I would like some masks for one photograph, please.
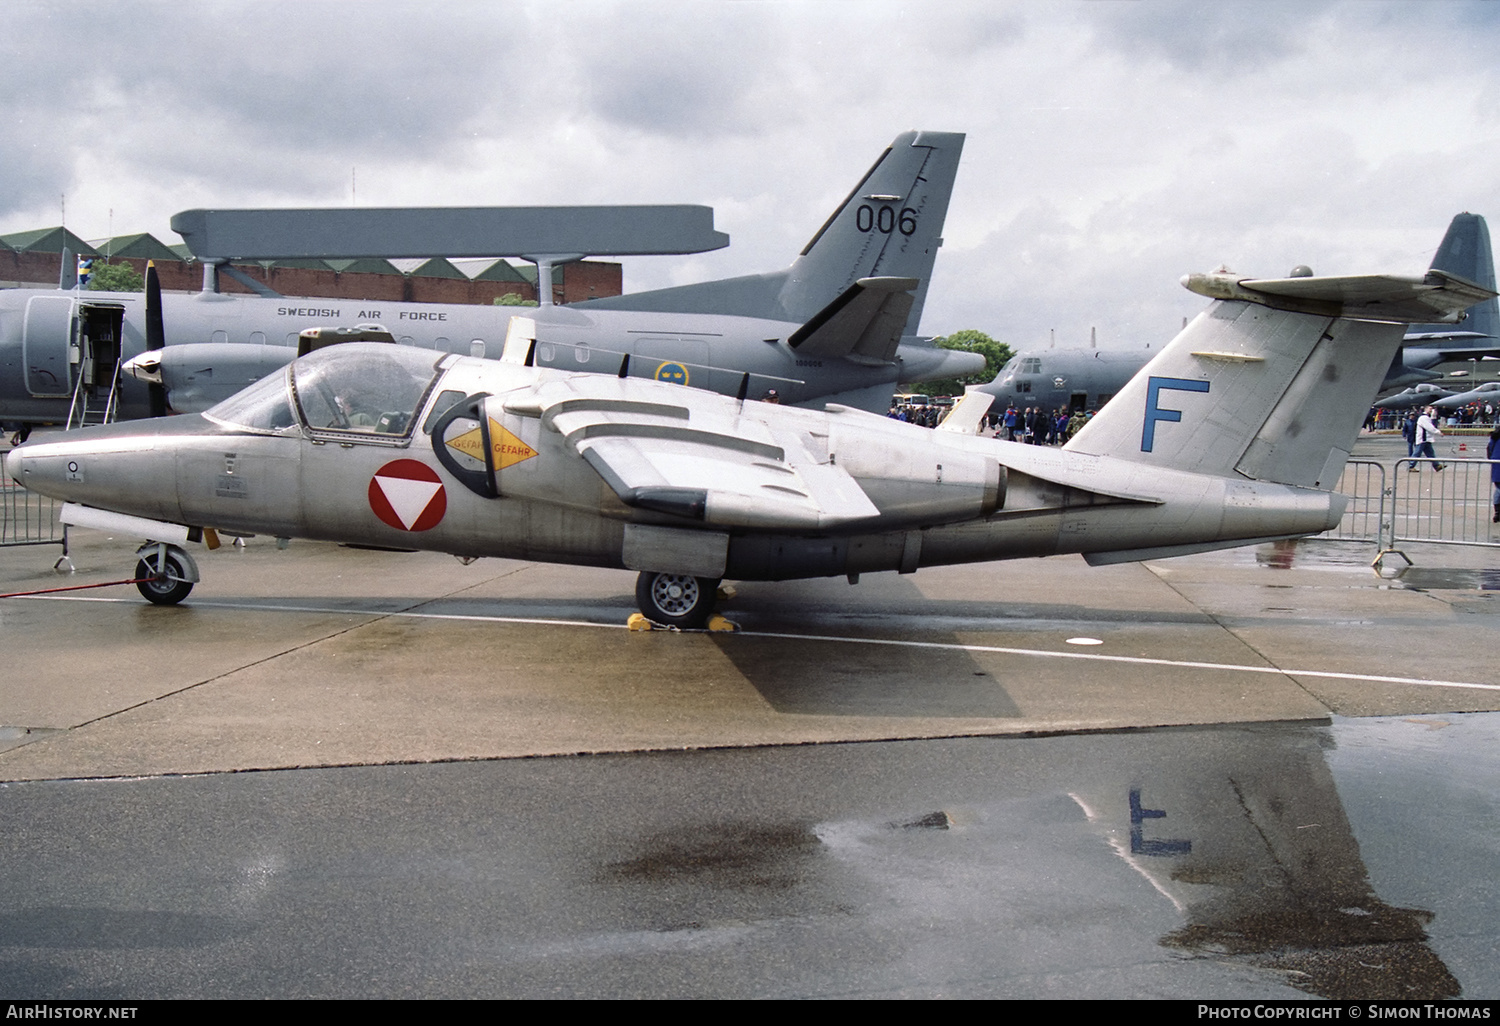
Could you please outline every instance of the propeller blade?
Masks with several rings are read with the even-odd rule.
[[[148,261],[146,271],[145,296],[145,343],[147,351],[159,350],[165,347],[165,338],[160,281],[154,262]],[[166,387],[159,382],[148,384],[149,414],[153,417],[167,416],[168,411]]]
[[[145,295],[146,323],[146,349],[156,350],[164,347],[165,341],[161,291],[159,276],[153,261],[148,261],[146,271]]]

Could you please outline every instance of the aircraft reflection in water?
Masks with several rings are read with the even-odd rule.
[[[881,895],[892,906],[890,917],[952,924],[973,917],[988,921],[996,938],[991,957],[1005,968],[977,964],[971,947],[953,953],[953,979],[1067,978],[1068,968],[1129,967],[1113,992],[1166,996],[1223,986],[1223,966],[1254,968],[1251,994],[1274,997],[1279,986],[1334,999],[1441,999],[1459,996],[1462,986],[1428,941],[1429,910],[1390,906],[1376,893],[1326,758],[1334,735],[1328,728],[1268,725],[1029,741],[1024,770],[1004,752],[966,760],[967,742],[954,742],[950,763],[968,771],[939,810],[913,809],[899,822],[835,821],[814,827],[829,856],[857,877],[852,893]],[[1163,976],[1151,974],[1152,957],[1127,947],[1140,930],[1164,947],[1195,956]],[[1013,947],[1044,948],[1040,957]],[[1061,960],[1047,945],[1069,952]]]
[[[994,395],[1001,408],[1007,405],[1078,411],[1099,409],[1157,354],[1150,346],[1136,349],[1091,348],[1035,349],[1017,353],[997,374],[994,380],[976,389]],[[1380,386],[1381,392],[1438,377],[1438,364],[1500,355],[1500,307],[1492,300],[1477,304],[1459,331],[1437,322],[1412,326]],[[1496,282],[1490,239],[1484,218],[1463,212],[1453,218],[1430,267],[1495,290]],[[1440,391],[1427,398],[1425,389],[1406,402],[1408,394],[1376,405],[1401,408],[1452,393]]]
[[[787,269],[555,307],[545,287],[542,306],[512,317],[515,308],[317,299],[299,300],[222,295],[209,288],[196,296],[14,289],[0,292],[0,421],[9,426],[67,422],[81,385],[101,408],[121,366],[115,419],[202,411],[292,360],[301,331],[316,327],[382,326],[400,342],[425,349],[502,358],[570,371],[615,374],[628,354],[631,374],[734,395],[745,372],[753,399],[775,390],[783,404],[837,402],[884,414],[897,383],[968,376],[984,366],[980,354],[942,349],[915,340],[964,140],[961,133],[907,132],[896,138]],[[300,215],[359,215],[346,211],[183,211],[172,222],[191,239],[214,234],[201,223],[219,213],[231,222],[266,214],[277,226],[270,256],[295,256]],[[576,227],[580,246],[603,229],[561,207],[555,232],[535,228],[536,241],[518,253],[550,252],[546,239]],[[613,232],[607,253],[699,251],[728,243],[719,232],[677,249],[633,250]],[[415,257],[415,252],[369,252],[377,244],[360,239],[354,256]],[[442,245],[436,228],[393,246]],[[449,249],[445,256],[486,255],[480,238],[471,254]],[[392,211],[405,226],[423,211]]]
[[[1127,800],[1095,805],[1088,797],[1090,819],[1109,826],[1110,844],[1182,912],[1185,923],[1162,938],[1161,944],[1188,951],[1248,956],[1254,964],[1286,972],[1289,985],[1329,998],[1428,999],[1458,997],[1460,984],[1426,942],[1431,912],[1390,906],[1375,894],[1322,751],[1323,732],[1274,730],[1235,732],[1212,759],[1203,759],[1187,746],[1176,755],[1169,777],[1142,771]]]
[[[1402,322],[1450,319],[1495,293],[1432,270],[1423,279],[1376,276],[1257,280],[1192,274],[1183,285],[1215,301],[1061,451],[921,428],[837,405],[815,411],[754,402],[724,396],[635,378],[576,374],[368,343],[325,348],[203,414],[80,430],[61,441],[23,445],[8,457],[7,472],[26,488],[66,501],[64,521],[149,537],[137,571],[148,599],[180,602],[199,575],[181,543],[209,529],[637,570],[640,610],[658,624],[698,628],[709,620],[719,579],[774,580],[843,575],[1073,552],[1095,565],[1163,557],[1320,532],[1338,525],[1348,499],[1332,492],[1385,369],[1401,341]],[[971,396],[952,412],[951,424],[977,424],[986,396]]]

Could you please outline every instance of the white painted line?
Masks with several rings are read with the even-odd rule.
[[[736,631],[723,637],[760,638],[1010,655],[1032,658],[1070,659],[1110,663],[1224,671],[1432,687],[1500,691],[1500,684],[1493,684],[1326,671],[1140,657],[941,642],[745,631]],[[591,621],[468,614],[448,614],[290,605],[197,601],[191,604],[196,608],[331,614],[374,618],[395,617],[430,620],[575,627],[628,630],[624,623],[602,623]],[[139,604],[137,599],[54,595],[37,595],[31,600]]]

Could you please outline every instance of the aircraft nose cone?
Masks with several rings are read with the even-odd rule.
[[[122,371],[137,380],[151,384],[162,384],[161,362],[161,350],[153,350],[138,354],[126,361],[122,366]]]
[[[3,458],[3,465],[4,475],[19,484],[25,484],[22,476],[25,459],[25,454],[20,448],[5,454]]]

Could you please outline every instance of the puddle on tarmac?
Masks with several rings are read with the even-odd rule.
[[[1320,540],[1293,540],[1270,543],[1239,550],[1243,563],[1253,559],[1255,565],[1274,570],[1296,569],[1329,570],[1369,569],[1371,546],[1365,544]],[[1500,569],[1427,567],[1423,566],[1393,567],[1388,563],[1382,577],[1390,587],[1413,590],[1457,590],[1500,591]]]
[[[1255,565],[1271,569],[1322,569],[1326,570],[1369,569],[1371,561],[1371,546],[1361,543],[1334,542],[1323,540],[1312,542],[1297,540],[1288,540],[1269,543],[1235,551],[1252,553]]]
[[[1415,590],[1453,589],[1459,590],[1500,591],[1500,570],[1490,569],[1469,569],[1410,567],[1390,579],[1393,586]]]

